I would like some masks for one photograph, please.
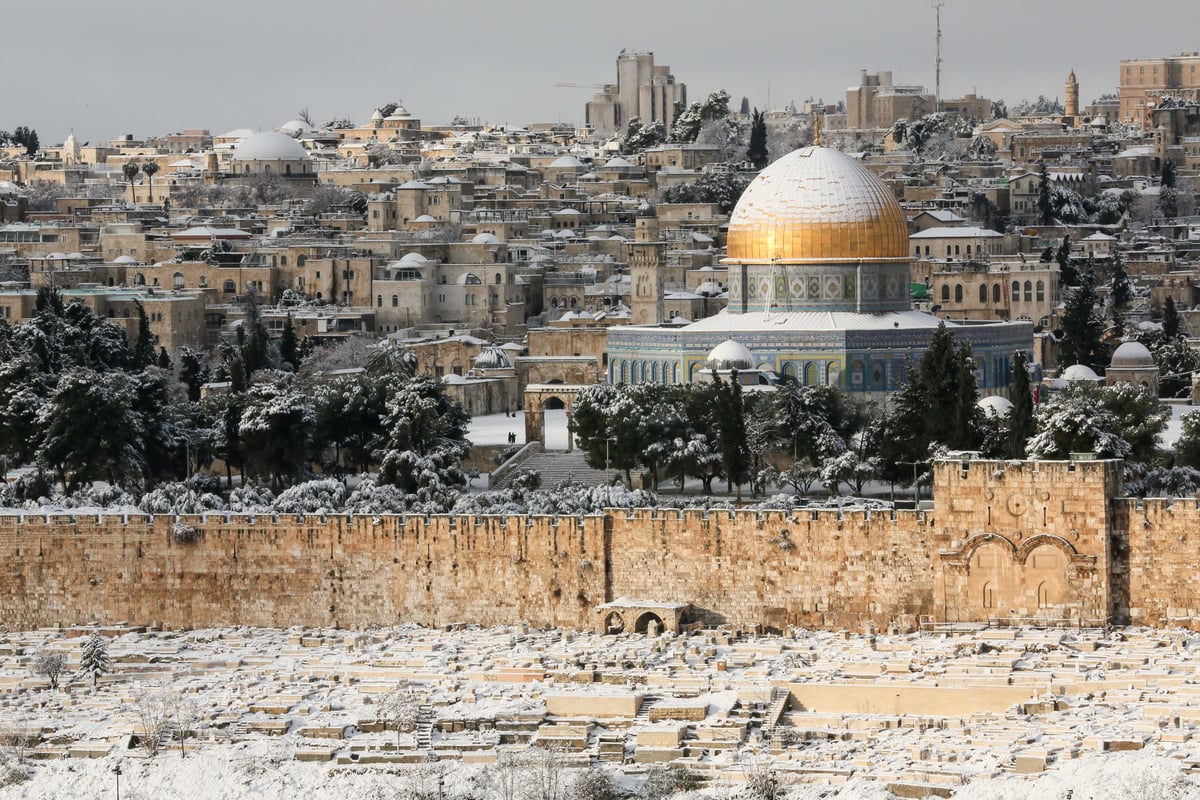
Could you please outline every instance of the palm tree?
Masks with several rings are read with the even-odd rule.
[[[136,197],[134,193],[133,182],[135,177],[140,170],[139,166],[136,162],[130,161],[122,165],[122,170],[129,183],[131,190],[131,200],[136,203]]]
[[[159,165],[153,161],[147,161],[141,165],[141,171],[146,175],[149,182],[149,201],[153,204],[153,185],[152,180],[153,176],[159,169]]]

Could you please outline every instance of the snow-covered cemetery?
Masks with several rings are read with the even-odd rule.
[[[575,123],[491,123],[465,115],[434,122],[393,96],[353,118],[301,108],[272,128],[160,130],[94,141],[1,118],[0,142],[0,797],[404,798],[411,800],[789,800],[1200,798],[1200,230],[1200,52],[1111,60],[1117,83],[1083,88],[1074,70],[1035,99],[942,96],[942,0],[937,0],[936,88],[865,70],[831,101],[744,97],[734,84],[694,92],[650,51],[620,50],[613,83],[595,84]]]

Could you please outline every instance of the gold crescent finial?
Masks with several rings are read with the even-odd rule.
[[[814,132],[814,137],[813,146],[817,147],[821,147],[821,122],[820,117],[815,115],[813,124]]]

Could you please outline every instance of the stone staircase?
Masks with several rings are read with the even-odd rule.
[[[613,472],[593,469],[586,464],[584,453],[579,450],[569,452],[561,451],[550,451],[532,452],[496,481],[494,488],[506,488],[516,475],[526,470],[533,470],[541,475],[541,489],[553,489],[564,481],[568,480],[588,486],[601,486],[610,482]]]
[[[417,750],[432,751],[432,734],[434,715],[434,708],[430,705],[421,705],[419,709],[417,725],[415,731],[415,737]]]
[[[780,720],[787,709],[790,697],[790,690],[785,687],[775,687],[772,691],[770,704],[763,720],[763,738],[769,742],[772,752],[780,752],[786,747],[786,739],[785,730],[778,725]]]
[[[661,698],[657,696],[649,695],[643,697],[637,713],[633,719],[634,726],[642,726],[650,724],[649,710],[659,702]]]

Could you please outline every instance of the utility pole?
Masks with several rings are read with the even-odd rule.
[[[942,31],[940,22],[941,10],[945,4],[945,0],[931,0],[936,16],[936,40],[935,73],[935,96],[936,110],[941,111],[941,79],[942,57],[941,53],[942,43]]]

